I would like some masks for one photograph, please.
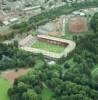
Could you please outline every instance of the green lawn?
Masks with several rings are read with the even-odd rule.
[[[36,48],[44,50],[51,52],[54,52],[59,53],[63,52],[65,48],[64,47],[59,45],[51,44],[45,42],[39,41],[38,41],[31,46],[34,48]]]
[[[7,93],[8,90],[10,86],[10,83],[6,80],[0,77],[0,100],[9,100]]]
[[[45,84],[41,94],[42,100],[51,100],[53,95],[53,93]]]

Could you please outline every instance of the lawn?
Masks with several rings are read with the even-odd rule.
[[[50,52],[54,52],[59,53],[63,52],[65,48],[62,46],[54,44],[50,44],[45,42],[39,41],[38,41],[31,46],[34,48],[45,50]]]
[[[0,78],[0,100],[9,100],[7,93],[8,90],[10,86],[10,83],[6,80],[1,77]]]
[[[51,100],[53,95],[53,93],[45,84],[41,94],[42,100]]]

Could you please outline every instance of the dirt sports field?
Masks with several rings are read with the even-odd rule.
[[[1,76],[9,81],[13,82],[15,79],[23,75],[27,74],[30,70],[31,69],[18,69],[17,71],[13,70],[11,70],[5,71],[1,73]]]
[[[68,23],[69,31],[69,32],[76,33],[86,32],[88,29],[87,19],[84,17],[74,17],[70,18]]]

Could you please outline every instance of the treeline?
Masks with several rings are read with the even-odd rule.
[[[50,100],[98,100],[98,81],[94,80],[92,76],[92,71],[95,65],[98,64],[98,34],[91,34],[93,35],[88,35],[84,37],[79,37],[80,39],[81,40],[77,41],[77,46],[75,51],[73,55],[72,56],[73,62],[72,66],[67,60],[64,65],[48,65],[44,62],[43,64],[35,66],[35,70],[34,70],[27,75],[15,80],[13,87],[9,89],[8,94],[10,96],[10,100],[43,100],[41,95],[45,85],[46,86],[53,92],[53,93]]]
[[[66,5],[56,8],[52,9],[48,11],[44,11],[44,12],[38,15],[31,17],[27,22],[23,22],[19,24],[15,24],[12,26],[10,27],[17,30],[17,32],[21,33],[26,32],[32,29],[36,29],[39,25],[42,25],[52,20],[53,20],[58,17],[64,14],[68,14],[76,10],[78,10],[84,8],[96,7],[98,5],[98,1],[96,0],[92,1],[87,1],[80,3],[72,3],[71,6]]]
[[[98,32],[98,12],[96,13],[95,13],[90,23],[90,25],[92,29],[95,33]]]
[[[20,50],[16,47],[17,45],[17,43],[13,44],[15,45],[11,44],[11,45],[0,44],[0,70],[4,70],[9,69],[17,68],[21,67],[19,68],[24,67],[22,68],[29,67],[33,67],[35,64],[36,60],[40,58],[42,56],[40,55],[36,55],[29,52],[24,51]]]

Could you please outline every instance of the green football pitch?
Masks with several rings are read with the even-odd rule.
[[[34,48],[45,50],[51,52],[60,53],[64,51],[65,47],[59,45],[46,43],[47,42],[38,41],[31,46]]]

